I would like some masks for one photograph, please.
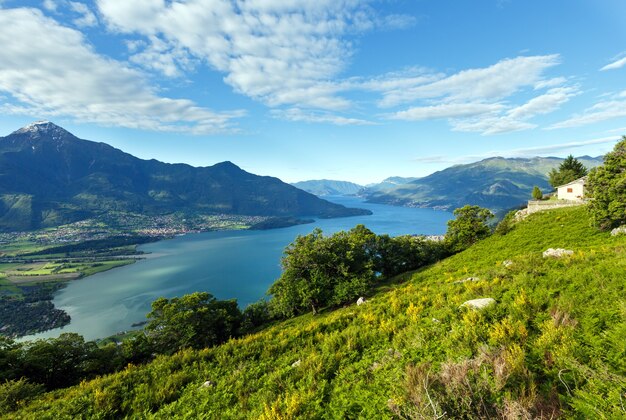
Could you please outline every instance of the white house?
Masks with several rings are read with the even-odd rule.
[[[557,187],[557,196],[559,200],[572,200],[574,201],[583,199],[585,195],[585,189],[586,177],[583,177],[563,185]]]

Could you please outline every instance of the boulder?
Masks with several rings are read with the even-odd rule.
[[[556,258],[560,258],[564,256],[568,256],[573,255],[574,252],[572,250],[568,250],[560,248],[552,249],[554,248],[550,248],[543,252],[543,257],[546,258],[551,257]]]
[[[473,282],[478,281],[481,279],[478,277],[468,277],[468,278],[460,280],[455,281],[454,284],[456,284],[468,282]]]
[[[504,260],[502,263],[503,266],[507,268],[511,267],[513,264],[514,263],[510,260]]]
[[[299,367],[301,363],[301,359],[298,359],[298,360],[292,363],[291,366],[293,368]]]
[[[358,306],[359,306],[365,303],[366,301],[363,297],[359,297],[356,303],[357,305]]]
[[[204,388],[209,388],[214,386],[215,385],[212,381],[208,380],[206,381],[202,384],[203,389]]]
[[[622,225],[622,226],[615,228],[612,230],[611,231],[611,236],[624,235],[626,235],[626,225]]]
[[[497,302],[492,298],[482,298],[478,299],[468,300],[461,305],[461,307],[467,307],[473,309],[482,309],[488,306],[495,304]]]

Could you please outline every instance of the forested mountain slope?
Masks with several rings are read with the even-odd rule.
[[[277,178],[250,174],[229,161],[206,167],[194,167],[184,164],[169,164],[153,160],[142,160],[106,144],[79,139],[62,128],[50,122],[39,122],[27,126],[5,137],[0,137],[0,230],[23,230],[60,225],[110,211],[134,212],[151,215],[172,213],[176,211],[206,214],[229,214],[271,216],[307,216],[336,217],[370,213],[361,209],[348,209],[343,206],[326,201],[283,182]]]

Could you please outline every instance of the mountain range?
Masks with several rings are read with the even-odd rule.
[[[54,226],[87,218],[109,211],[132,212],[153,215],[172,213],[177,211],[207,214],[228,214],[291,217],[298,216],[336,217],[369,214],[368,210],[347,208],[327,201],[283,182],[277,178],[250,174],[229,161],[206,167],[194,167],[184,164],[169,164],[153,160],[142,160],[104,143],[82,140],[51,122],[44,121],[30,124],[0,139],[0,230],[8,231],[23,230]]]
[[[416,207],[436,208],[450,210],[469,204],[478,205],[497,211],[509,209],[523,204],[530,198],[533,187],[538,186],[544,193],[552,191],[547,175],[550,170],[559,166],[563,159],[554,157],[512,158],[495,157],[468,164],[456,165],[422,178],[414,179],[408,182],[391,184],[385,181],[381,184],[367,187],[358,193],[371,202]],[[602,157],[581,156],[577,158],[589,169],[602,164]]]
[[[311,180],[292,183],[291,185],[318,196],[349,195],[355,195],[361,191],[364,187],[361,185],[346,181],[331,180],[324,179],[320,180]]]

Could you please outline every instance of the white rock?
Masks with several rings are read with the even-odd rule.
[[[461,307],[468,307],[474,309],[482,309],[486,307],[496,303],[496,301],[492,298],[482,298],[478,299],[468,300],[461,305]]]
[[[513,264],[514,263],[510,260],[506,260],[502,262],[502,265],[507,268],[511,267]]]
[[[359,297],[359,298],[356,303],[357,303],[357,306],[359,306],[365,303],[366,301],[363,297]]]
[[[469,277],[467,278],[462,280],[458,280],[453,283],[456,284],[468,282],[473,282],[478,281],[481,279],[478,277]]]
[[[291,366],[292,368],[296,368],[296,367],[300,366],[301,362],[301,359],[298,359],[298,360],[292,363]]]
[[[208,388],[214,386],[214,383],[211,381],[208,380],[204,382],[202,386],[204,388]]]
[[[618,227],[611,230],[611,236],[615,236],[623,234],[626,234],[626,225],[625,225]]]
[[[560,248],[552,249],[554,248],[550,248],[543,252],[543,257],[545,258],[550,257],[559,258],[568,255],[573,255],[574,252],[572,250],[568,250]]]

